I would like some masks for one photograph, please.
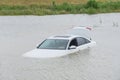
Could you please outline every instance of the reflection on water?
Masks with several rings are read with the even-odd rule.
[[[84,15],[68,15],[46,16],[1,16],[0,19],[0,80],[34,80],[32,79],[39,80],[119,80],[120,66],[119,58],[120,56],[119,52],[120,46],[119,42],[120,40],[119,33],[120,35],[120,16],[119,12],[114,14],[106,14],[88,15],[82,14]],[[47,37],[53,34],[57,34],[58,32],[62,32],[65,30],[72,28],[75,25],[80,25],[85,26],[83,25],[93,26],[92,35],[93,33],[93,39],[97,42],[97,46],[92,48],[93,49],[88,49],[81,51],[78,53],[72,54],[62,57],[57,58],[39,59],[25,58],[21,56],[26,52],[35,48],[36,44],[38,44]]]

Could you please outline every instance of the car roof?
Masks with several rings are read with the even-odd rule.
[[[76,37],[79,37],[76,35],[55,35],[57,36],[52,36],[46,39],[63,39],[70,40]]]
[[[70,40],[77,37],[83,37],[89,40],[91,39],[90,34],[91,34],[89,29],[88,28],[90,27],[75,27],[69,30],[64,34],[62,36],[62,34],[54,36],[52,36],[46,39],[63,39]]]

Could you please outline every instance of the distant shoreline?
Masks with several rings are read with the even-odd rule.
[[[58,2],[52,1],[51,5],[34,4],[24,5],[26,4],[14,4],[16,5],[10,4],[12,5],[8,4],[0,4],[0,15],[49,15],[64,14],[85,14],[83,13],[87,14],[91,14],[106,13],[120,12],[120,1],[118,0],[119,1],[100,2],[93,0],[89,0],[89,1],[83,4],[74,4],[66,2],[59,4],[56,3]]]

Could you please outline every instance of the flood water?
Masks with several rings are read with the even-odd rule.
[[[111,14],[106,14],[88,15],[84,14],[78,15],[80,14],[74,15],[70,14],[68,15],[64,15],[42,16],[0,16],[0,80],[120,80],[120,13],[109,13]],[[93,38],[93,40],[97,42],[97,44],[94,48],[84,50],[79,53],[75,54],[71,54],[67,56],[57,58],[43,59],[26,58],[22,57],[23,54],[35,48],[37,44],[38,44],[43,40],[51,35],[64,32],[66,30],[70,29],[75,26],[92,26],[93,28],[92,32]]]

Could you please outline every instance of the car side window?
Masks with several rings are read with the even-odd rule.
[[[73,39],[70,43],[69,47],[72,46],[78,46],[77,39],[75,39],[77,38]]]
[[[90,43],[91,42],[87,39],[85,39],[86,41],[86,43]]]
[[[77,40],[78,46],[85,44],[90,42],[90,41],[82,37],[78,37]]]

